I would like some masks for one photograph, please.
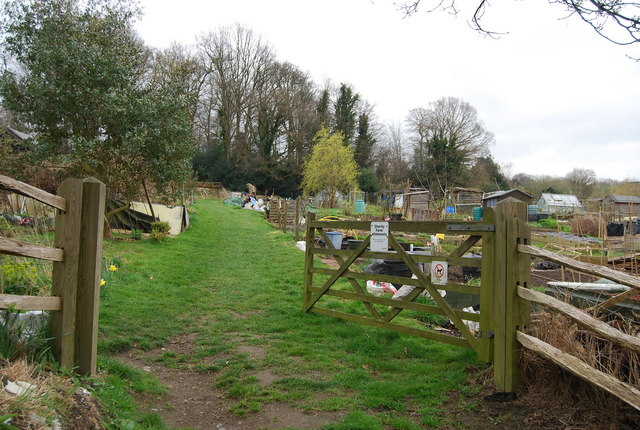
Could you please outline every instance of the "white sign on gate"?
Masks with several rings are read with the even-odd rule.
[[[371,222],[371,232],[370,245],[371,251],[377,252],[384,251],[384,252],[388,251],[388,244],[389,226],[388,222]]]
[[[445,261],[431,261],[431,283],[437,285],[446,285],[448,277],[448,263]]]

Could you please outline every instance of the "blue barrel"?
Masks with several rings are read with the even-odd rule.
[[[473,221],[478,221],[482,220],[483,214],[483,208],[481,207],[474,207],[472,210]]]
[[[356,213],[356,214],[365,212],[365,204],[364,200],[356,200],[354,207],[354,213]]]

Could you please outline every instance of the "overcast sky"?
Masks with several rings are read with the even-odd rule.
[[[508,33],[497,39],[483,36],[469,28],[470,11],[463,9],[457,17],[441,12],[427,14],[427,0],[418,14],[405,18],[391,0],[243,0],[223,1],[201,0],[141,0],[144,15],[135,27],[148,45],[163,49],[173,43],[194,44],[197,36],[236,23],[252,29],[274,48],[278,59],[291,62],[310,74],[318,85],[329,79],[335,84],[348,83],[374,106],[379,120],[387,122],[403,122],[409,110],[446,96],[459,97],[474,106],[487,129],[495,133],[496,143],[490,150],[499,164],[511,164],[511,173],[563,176],[575,168],[593,169],[599,178],[623,179],[640,177],[640,63],[628,59],[626,55],[640,56],[640,49],[631,50],[614,45],[601,38],[577,18],[560,19],[566,15],[561,6],[548,4],[546,0],[493,0],[482,23],[491,30]],[[471,6],[476,2],[461,0]]]

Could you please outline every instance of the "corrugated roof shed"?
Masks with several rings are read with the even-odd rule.
[[[607,195],[604,200],[606,201],[610,201],[616,203],[623,203],[640,204],[640,197],[636,196],[620,195]]]

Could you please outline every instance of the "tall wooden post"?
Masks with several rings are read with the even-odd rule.
[[[76,303],[75,362],[78,367],[77,373],[93,375],[96,369],[100,283],[105,205],[105,185],[93,178],[83,180],[82,221],[80,243],[80,255]]]
[[[312,286],[313,273],[312,272],[314,254],[311,252],[314,245],[315,235],[315,228],[309,225],[316,219],[316,214],[312,212],[307,212],[306,217],[306,223],[307,227],[306,232],[305,255],[305,270],[304,281],[303,304],[303,311],[307,313],[307,305],[311,299],[311,293],[308,288]]]
[[[477,353],[478,359],[485,362],[492,362],[494,358],[494,337],[495,331],[494,322],[495,316],[493,312],[496,282],[495,271],[496,232],[485,232],[482,237],[482,252],[481,283],[480,306],[480,322],[479,343]],[[483,215],[484,222],[488,224],[495,224],[495,215],[492,208],[486,208]]]
[[[95,358],[97,350],[97,328],[100,270],[102,255],[102,242],[105,190],[104,184],[94,179],[68,179],[59,187],[58,194],[66,199],[67,211],[56,214],[55,227],[56,233],[54,242],[55,246],[64,250],[64,260],[53,264],[52,285],[52,295],[62,297],[62,310],[52,313],[51,334],[53,338],[53,353],[61,366],[71,369],[77,366],[78,373],[89,374],[95,373]]]
[[[80,237],[82,206],[82,181],[78,179],[66,179],[58,189],[58,195],[66,199],[66,212],[58,211],[55,220],[55,233],[54,246],[64,250],[64,258],[62,262],[54,262],[52,274],[52,295],[62,297],[62,310],[52,313],[51,324],[51,335],[53,339],[52,350],[54,356],[62,366],[68,369],[72,369],[74,365],[74,354],[75,344],[73,335],[75,326],[77,281],[80,250],[79,236]]]
[[[526,224],[527,206],[524,202],[513,199],[508,199],[496,205],[495,216],[496,233],[495,238],[494,278],[495,282],[493,314],[495,336],[494,343],[494,378],[496,386],[500,391],[509,392],[518,391],[520,384],[520,358],[521,348],[516,338],[516,330],[524,330],[529,320],[530,304],[517,296],[517,286],[527,286],[530,281],[530,256],[517,252],[517,244],[530,244],[530,230]]]
[[[296,199],[294,219],[295,239],[296,242],[299,241],[299,223],[301,204],[301,198],[299,197]]]

